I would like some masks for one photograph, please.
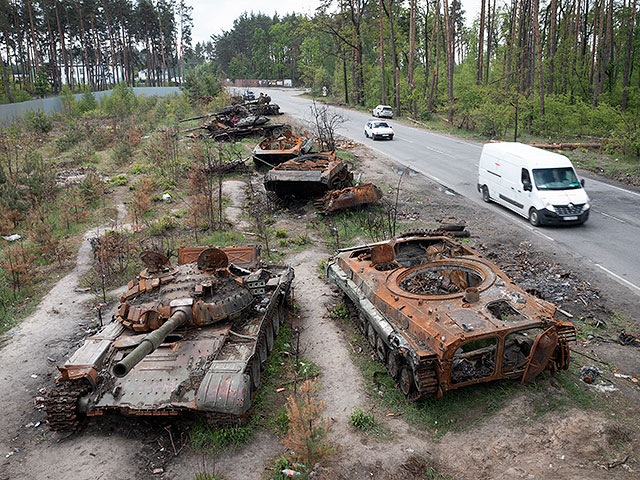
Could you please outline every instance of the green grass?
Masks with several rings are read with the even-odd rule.
[[[242,234],[233,230],[218,230],[208,235],[200,237],[199,243],[203,245],[226,246],[242,245],[247,243],[247,238]]]
[[[190,437],[192,446],[195,450],[202,451],[220,450],[229,447],[237,448],[248,443],[254,430],[254,425],[251,424],[243,426],[233,426],[213,427],[207,424],[206,420],[202,420],[193,427],[190,431]]]

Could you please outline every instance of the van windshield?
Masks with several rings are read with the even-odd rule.
[[[533,175],[536,186],[538,190],[561,190],[582,188],[572,167],[563,167],[560,168],[533,169]]]

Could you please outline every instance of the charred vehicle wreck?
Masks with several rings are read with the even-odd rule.
[[[519,379],[524,385],[544,370],[554,371],[569,368],[569,342],[575,341],[575,328],[572,323],[555,319],[556,306],[530,295],[513,283],[501,270],[471,249],[438,232],[429,234],[418,232],[389,241],[341,250],[326,264],[328,279],[342,290],[357,322],[376,354],[407,397],[414,400],[434,395],[440,399],[446,391],[500,379]]]
[[[51,430],[71,430],[79,428],[83,416],[99,416],[114,412],[129,415],[176,415],[190,411],[204,412],[212,423],[237,423],[243,420],[261,380],[261,371],[274,344],[274,340],[285,317],[285,311],[294,274],[291,267],[261,264],[257,246],[220,248],[200,247],[179,249],[177,265],[171,265],[164,256],[151,252],[142,253],[142,259],[147,267],[129,284],[112,322],[90,337],[59,369],[61,373],[45,400],[47,419]]]

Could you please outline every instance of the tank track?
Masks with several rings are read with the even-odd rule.
[[[397,236],[397,238],[403,238],[417,236],[447,235],[458,238],[465,238],[470,236],[470,234],[466,229],[466,225],[445,224],[435,229],[420,229],[401,232]]]
[[[65,381],[59,384],[47,394],[44,402],[49,428],[54,431],[75,431],[80,429],[82,419],[77,405],[80,398],[91,390],[91,386],[85,378],[77,380]]]

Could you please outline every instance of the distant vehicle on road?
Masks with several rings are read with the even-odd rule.
[[[384,105],[377,105],[373,110],[372,114],[376,117],[393,118],[393,114],[392,109],[390,106]]]
[[[590,208],[589,198],[584,188],[584,180],[579,181],[573,165],[566,156],[516,142],[487,143],[483,148],[479,164],[478,181],[477,187],[485,202],[493,201],[506,207],[527,218],[534,227],[546,224],[582,224],[588,220]]]
[[[391,126],[387,122],[378,120],[369,120],[366,124],[364,130],[365,137],[369,138],[373,138],[373,140],[382,139],[387,138],[385,139],[393,140],[394,132]]]
[[[254,101],[256,98],[254,91],[248,90],[243,94],[243,99],[246,101]]]

